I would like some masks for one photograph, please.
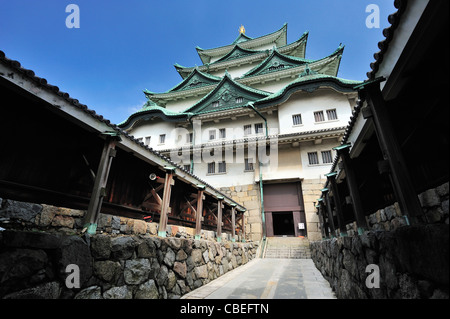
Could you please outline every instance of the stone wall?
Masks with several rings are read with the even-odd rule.
[[[53,206],[44,204],[29,203],[0,198],[0,227],[7,229],[35,230],[53,233],[60,233],[68,235],[81,235],[83,232],[85,210],[79,210]],[[159,224],[143,220],[116,216],[100,213],[98,221],[97,233],[105,233],[115,235],[123,234],[124,235],[157,235]],[[167,237],[190,238],[194,238],[194,228],[172,225],[168,224],[166,230]],[[213,240],[215,237],[215,231],[202,230],[201,238]],[[232,235],[223,231],[222,236],[222,240],[230,240]],[[237,240],[241,241],[243,238],[237,235]]]
[[[320,198],[325,180],[320,178],[316,179],[304,179],[302,182],[302,188],[305,214],[307,225],[306,224],[308,240],[313,241],[320,240],[322,237],[319,227],[319,220],[314,203],[317,203],[317,199]]]
[[[37,231],[3,230],[0,234],[0,298],[14,299],[18,298],[73,299],[115,299],[178,298],[184,294],[207,283],[229,271],[246,263],[256,256],[257,243],[239,243],[225,242],[219,243],[211,241],[190,239],[153,237],[148,234],[134,235],[120,235],[98,234],[92,237]],[[66,271],[69,264],[76,264],[79,268],[79,288],[68,288],[66,282],[75,283],[69,275],[73,274],[71,270]]]
[[[311,252],[314,263],[328,281],[335,292],[338,298],[350,298],[354,299],[367,298],[373,299],[384,298],[415,298],[449,298],[449,227],[445,224],[432,224],[419,226],[403,226],[391,231],[371,231],[351,237],[340,237],[329,240],[311,242]],[[373,263],[379,267],[380,283],[380,288],[368,288],[365,283],[370,272],[366,272],[366,266]]]
[[[262,237],[261,203],[260,202],[260,192],[259,185],[253,184],[245,185],[225,187],[221,187],[219,190],[233,200],[237,202],[247,208],[247,210],[244,214],[245,218],[245,236],[251,240],[256,241],[260,241]]]
[[[443,223],[449,225],[449,183],[447,182],[437,187],[430,189],[419,194],[418,197],[423,210],[423,214],[420,218],[420,222],[424,224]],[[366,217],[367,223],[371,230],[394,230],[399,227],[407,225],[406,221],[397,202],[392,205],[378,210],[374,213]],[[356,222],[346,225],[347,235],[352,236],[357,234],[357,227]]]

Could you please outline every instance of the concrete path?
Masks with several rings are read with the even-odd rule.
[[[204,286],[197,289],[183,296],[182,299],[334,299],[336,298],[330,287],[329,283],[325,280],[311,259],[282,259],[278,258],[262,259],[257,258],[248,263],[229,272]]]

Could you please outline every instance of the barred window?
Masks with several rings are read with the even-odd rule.
[[[219,101],[216,101],[212,102],[212,107],[218,107],[219,105]]]
[[[219,128],[219,138],[222,138],[220,139],[226,138],[226,130],[225,128],[221,128],[220,130]]]
[[[328,109],[330,110],[326,110],[328,120],[334,120],[338,119],[336,109]]]
[[[190,133],[186,134],[186,143],[192,143],[193,141],[193,133]]]
[[[244,125],[244,135],[251,135],[252,131],[251,127],[253,126],[250,125]]]
[[[236,103],[242,103],[243,101],[243,97],[237,97],[235,100]]]
[[[245,171],[253,171],[254,169],[253,163],[253,159],[251,158],[246,158],[245,161]]]
[[[150,144],[151,138],[151,136],[147,136],[146,138],[145,136],[145,140],[144,144],[147,146],[151,145]]]
[[[187,164],[183,165],[184,170],[185,170],[189,172],[190,172],[191,166],[190,164]]]
[[[315,123],[316,122],[320,122],[325,121],[324,115],[323,111],[316,111],[318,112],[314,112]]]
[[[294,114],[296,115],[292,115],[293,123],[293,125],[301,125],[302,123],[302,119],[301,114]]]
[[[226,162],[224,161],[217,163],[219,164],[218,167],[218,173],[226,173]]]
[[[213,140],[216,139],[216,130],[209,130],[209,140]]]
[[[255,129],[255,133],[258,134],[262,134],[263,132],[263,124],[261,123],[256,123],[258,124],[254,124]]]
[[[319,164],[318,157],[318,156],[317,152],[308,152],[308,160],[310,165],[314,165]]]
[[[166,134],[161,134],[159,137],[159,142],[160,144],[164,144],[165,142]]]
[[[208,163],[208,174],[214,174],[215,172],[215,162],[210,162],[212,163]]]
[[[333,159],[332,160],[332,155],[330,150],[326,151],[322,151],[321,154],[322,152],[322,162],[325,163],[332,163]]]

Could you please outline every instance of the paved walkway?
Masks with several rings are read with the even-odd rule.
[[[183,296],[182,299],[334,299],[336,298],[330,287],[329,283],[325,280],[311,259],[282,259],[278,258],[262,259],[257,258],[248,263],[229,272],[204,286],[197,289]]]

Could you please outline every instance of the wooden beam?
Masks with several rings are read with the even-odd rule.
[[[168,218],[168,213],[170,209],[170,205],[171,189],[172,185],[174,185],[173,181],[173,177],[174,171],[172,170],[167,170],[166,175],[164,182],[164,189],[160,218],[158,232],[158,236],[162,237],[166,237],[166,230]]]
[[[220,242],[221,242],[222,229],[222,221],[223,203],[223,197],[219,197],[218,199],[218,203],[217,212],[218,210],[217,217],[217,241]]]
[[[325,202],[328,215],[329,224],[332,235],[332,237],[335,237],[336,235],[336,231],[334,223],[333,213],[331,205],[329,198],[329,191],[328,189],[324,189],[323,188],[322,193],[325,199]]]
[[[232,232],[231,234],[233,243],[235,241],[236,229],[236,217],[235,210],[236,210],[235,206],[232,206],[231,213],[231,218]]]
[[[196,239],[200,239],[201,237],[202,217],[203,211],[203,207],[204,191],[205,187],[200,186],[198,189],[197,198],[197,209],[193,211],[195,211],[195,216],[196,224],[194,238]]]
[[[418,223],[418,217],[424,213],[421,206],[409,173],[395,132],[384,100],[379,85],[379,81],[370,85],[366,86],[363,93],[370,108],[375,126],[375,130],[377,137],[384,159],[389,162],[390,170],[390,174],[394,190],[402,212],[407,219],[407,223],[415,224]]]
[[[95,175],[95,180],[92,193],[85,218],[85,228],[87,228],[88,234],[92,235],[96,233],[97,223],[104,196],[106,195],[105,191],[108,177],[112,161],[116,154],[115,145],[117,141],[113,138],[107,137],[105,141],[101,157],[97,171]]]
[[[336,177],[337,173],[333,172],[334,173],[327,174],[325,175],[327,178],[330,184],[333,195],[333,200],[335,205],[336,211],[339,230],[339,235],[342,236],[347,236],[346,227],[343,215],[342,206],[342,204],[340,200],[340,196],[337,185],[336,181]]]
[[[349,147],[342,147],[344,146],[335,148],[340,156],[343,164],[346,176],[346,180],[349,190],[352,201],[352,205],[358,229],[358,233],[361,234],[368,229],[368,227],[364,212],[360,195],[355,172],[353,168],[352,161],[349,155]]]

